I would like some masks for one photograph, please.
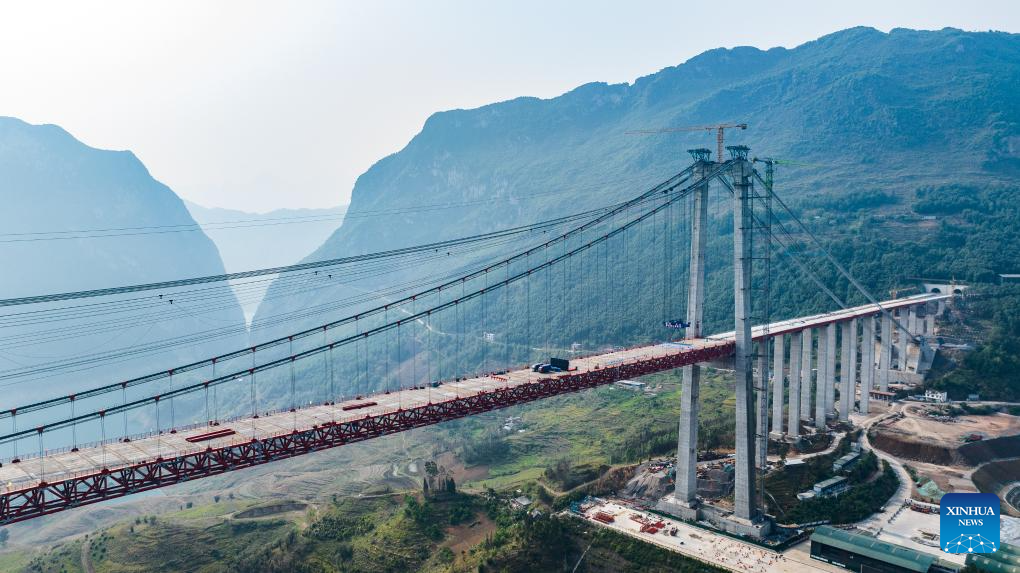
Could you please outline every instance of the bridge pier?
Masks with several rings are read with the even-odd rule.
[[[932,309],[930,304],[926,306],[925,321],[925,334],[930,337],[934,336],[935,332],[935,318],[937,313]]]
[[[784,432],[783,426],[784,404],[784,392],[785,388],[784,377],[784,369],[785,349],[784,336],[781,334],[773,337],[774,344],[773,357],[772,428],[771,436],[775,439],[782,439]]]
[[[827,347],[828,351],[826,364],[825,385],[825,418],[835,418],[836,355],[837,353],[837,323],[829,323],[826,328]]]
[[[865,415],[870,413],[870,393],[874,385],[875,375],[875,320],[874,316],[868,316],[863,319],[862,337],[861,382],[860,412]]]
[[[813,332],[811,328],[807,328],[802,331],[802,354],[800,388],[800,419],[807,422],[811,422],[812,388],[812,362]]]
[[[857,319],[842,323],[842,352],[840,362],[841,369],[840,384],[840,397],[839,420],[843,422],[848,422],[850,413],[853,407],[856,386],[857,338],[858,325]]]
[[[899,357],[897,366],[899,371],[903,372],[907,372],[907,360],[909,340],[910,336],[900,328],[895,329],[897,335],[898,345],[898,351]],[[907,309],[901,309],[899,319],[900,324],[908,328],[909,320],[907,316]]]
[[[828,336],[827,327],[819,331],[817,353],[816,380],[814,398],[815,402],[814,419],[815,428],[821,430],[826,427],[826,387],[828,356],[829,351],[828,344]]]
[[[766,469],[761,464],[767,453],[768,431],[768,407],[769,367],[768,337],[757,343],[757,374],[755,378],[754,398],[755,404],[755,442],[756,458],[761,470]]]
[[[890,376],[892,341],[892,325],[891,316],[888,312],[882,314],[881,330],[880,334],[881,338],[881,352],[879,362],[879,386],[881,391],[886,392],[888,391]]]
[[[793,332],[790,337],[789,397],[788,420],[787,436],[794,439],[799,438],[800,420],[801,369],[801,345],[803,338],[803,332]]]

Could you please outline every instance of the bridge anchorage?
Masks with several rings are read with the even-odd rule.
[[[773,160],[749,158],[748,147],[731,146],[729,159],[712,162],[708,149],[691,150],[692,165],[634,198],[602,208],[508,230],[386,253],[385,260],[433,265],[450,253],[510,245],[517,251],[495,257],[488,254],[410,287],[384,291],[383,302],[372,308],[360,298],[355,312],[333,321],[210,358],[28,404],[0,409],[0,423],[10,422],[10,431],[0,436],[0,524],[18,522],[93,503],[655,373],[683,369],[676,488],[659,509],[686,519],[707,520],[732,533],[761,537],[771,530],[760,496],[767,440],[796,440],[806,431],[825,431],[828,421],[846,421],[855,404],[867,414],[870,399],[885,397],[891,376],[909,377],[908,363],[922,364],[927,351],[923,335],[932,333],[934,312],[950,295],[921,295],[881,302],[872,298],[816,241],[814,245],[861,292],[868,303],[850,308],[798,259],[796,242],[775,213],[781,209],[800,224],[773,189]],[[736,379],[736,477],[733,510],[701,502],[696,496],[698,394],[703,364],[731,365]],[[733,211],[733,332],[705,333],[706,252],[711,185],[721,188]],[[839,311],[772,322],[768,303],[773,250],[781,253],[835,302]],[[587,316],[587,328],[577,328],[585,343],[560,342],[574,350],[566,369],[550,365],[557,328],[569,317]],[[631,244],[648,236],[663,253],[662,272],[651,273]],[[639,344],[625,348],[596,324],[602,314],[614,317]],[[629,310],[636,296],[662,297],[662,320],[650,320]],[[661,342],[662,324],[687,330],[682,339]],[[838,410],[835,403],[837,340],[841,340]],[[49,303],[97,293],[38,296]],[[335,275],[354,264],[365,265],[364,259],[337,261]],[[180,308],[196,290],[173,291]],[[179,281],[179,289],[209,281],[202,278]],[[122,289],[132,293],[166,285],[142,285]],[[897,338],[898,369],[893,373],[893,338]],[[576,275],[588,278],[578,288]]]

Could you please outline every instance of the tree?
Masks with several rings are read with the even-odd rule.
[[[436,462],[431,460],[425,462],[425,469],[426,473],[429,477],[434,478],[438,475],[439,471]]]

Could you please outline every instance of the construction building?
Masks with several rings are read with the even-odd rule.
[[[634,391],[644,391],[646,387],[646,383],[637,381],[629,380],[622,380],[615,383],[615,386],[626,389]]]
[[[1001,543],[997,551],[993,553],[980,553],[968,554],[965,563],[968,565],[973,565],[982,571],[993,573],[1020,573],[1020,547],[1005,543]]]
[[[797,499],[803,501],[816,498],[833,497],[839,496],[849,490],[850,487],[846,477],[841,476],[837,476],[822,481],[815,484],[811,490],[797,494]]]
[[[870,393],[870,398],[873,400],[887,402],[892,402],[895,398],[895,393],[886,391],[872,390]]]
[[[832,465],[833,472],[841,472],[845,470],[848,470],[859,461],[861,456],[859,452],[851,452],[836,460]]]
[[[814,484],[813,489],[817,497],[834,497],[843,493],[849,489],[849,483],[846,477],[841,476],[837,476]]]
[[[811,536],[811,558],[857,572],[880,573],[955,573],[961,568],[957,565],[943,561],[934,556],[890,543],[878,540],[870,536],[854,533],[828,526],[819,526]]]

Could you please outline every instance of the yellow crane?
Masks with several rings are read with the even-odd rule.
[[[684,132],[707,131],[715,131],[717,135],[717,157],[716,161],[723,162],[724,138],[724,133],[726,129],[736,129],[747,130],[747,123],[725,123],[712,125],[653,129],[627,131],[626,134],[639,134],[643,135],[654,134]]]

